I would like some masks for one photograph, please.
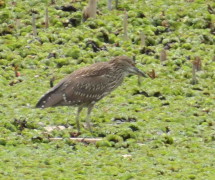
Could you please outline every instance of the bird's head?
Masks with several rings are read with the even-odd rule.
[[[134,59],[133,61],[131,58],[130,58],[126,56],[118,56],[116,57],[109,62],[112,63],[117,66],[126,73],[131,74],[135,74],[139,76],[147,77],[147,75],[143,72],[138,69],[135,65]]]

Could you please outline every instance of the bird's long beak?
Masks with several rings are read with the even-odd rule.
[[[135,67],[132,68],[132,73],[138,75],[139,76],[148,77],[145,73],[141,71],[137,68]]]

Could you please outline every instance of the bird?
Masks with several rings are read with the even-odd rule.
[[[134,60],[126,56],[117,56],[108,61],[104,62],[98,62],[86,67],[76,70],[67,76],[63,79],[46,93],[42,96],[36,105],[36,108],[44,108],[60,106],[77,106],[78,108],[76,118],[76,123],[78,132],[80,132],[79,116],[83,108],[87,108],[86,124],[90,132],[92,132],[90,121],[90,115],[93,108],[95,104],[100,100],[109,94],[115,89],[122,84],[125,77],[130,74],[135,74],[139,76],[147,77],[147,75],[136,67]]]

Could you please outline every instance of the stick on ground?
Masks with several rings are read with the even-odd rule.
[[[36,23],[35,14],[33,12],[32,17],[32,26],[33,30],[33,34],[36,38],[37,34]]]
[[[80,142],[95,143],[102,140],[102,138],[69,138],[69,140],[79,142]],[[64,138],[49,138],[49,140],[54,141],[64,140]]]

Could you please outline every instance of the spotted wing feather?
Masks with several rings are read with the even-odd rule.
[[[104,62],[100,62],[102,63],[97,63],[92,65],[88,67],[83,68],[74,72],[62,80],[42,97],[37,104],[36,107],[43,108],[55,106],[72,105],[88,104],[94,101],[96,102],[104,96],[105,96],[107,92],[108,80],[106,75],[110,70],[111,72],[111,68],[108,63]]]

